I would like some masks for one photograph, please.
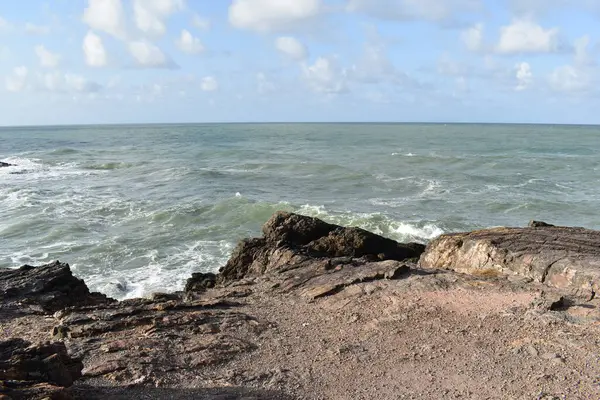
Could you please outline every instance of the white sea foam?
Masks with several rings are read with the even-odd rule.
[[[386,236],[395,240],[402,241],[411,241],[426,242],[444,233],[443,229],[432,223],[425,223],[398,221],[390,218],[380,213],[355,213],[350,211],[333,213],[328,212],[324,206],[305,205],[296,211],[300,214],[321,218],[326,221],[344,226],[356,226],[380,235]]]
[[[142,265],[136,268],[104,270],[100,273],[89,275],[85,280],[92,290],[97,290],[118,299],[126,299],[140,297],[145,297],[158,292],[170,292],[182,290],[187,279],[195,272],[215,272],[225,264],[233,247],[232,243],[225,241],[197,241],[181,248],[170,248],[161,250],[153,249],[135,259],[136,263]]]
[[[68,163],[48,164],[39,159],[14,156],[14,157],[5,158],[3,161],[12,165],[12,166],[0,168],[0,174],[3,175],[3,179],[19,182],[33,182],[41,180],[55,180],[64,179],[76,175],[97,175],[108,171],[95,171],[82,169],[75,163]]]
[[[425,224],[419,227],[419,226],[407,223],[400,223],[395,226],[392,223],[392,228],[393,232],[401,238],[409,238],[412,240],[430,240],[435,238],[445,233],[444,230],[434,224]]]

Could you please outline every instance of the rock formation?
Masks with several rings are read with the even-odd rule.
[[[69,265],[57,262],[37,267],[26,265],[14,270],[8,269],[0,271],[0,311],[10,310],[21,314],[42,313],[51,313],[72,306],[110,303],[116,301],[98,293],[91,293],[83,281],[74,277],[71,272]]]
[[[443,236],[428,245],[401,244],[357,228],[345,228],[295,214],[277,213],[264,225],[262,237],[242,241],[219,274],[195,273],[188,281],[184,291],[118,302],[88,290],[83,281],[73,277],[67,263],[0,271],[0,399],[124,399],[166,398],[187,399],[387,399],[532,398],[548,400],[562,398],[600,398],[596,377],[600,375],[600,324],[599,299],[593,299],[600,233],[579,228],[553,227],[538,223],[529,228],[495,229]]]
[[[82,364],[80,360],[70,357],[63,343],[46,343],[34,345],[24,340],[16,338],[0,342],[0,400],[5,396],[16,400],[21,399],[49,398],[59,400],[72,398],[71,393],[67,388],[71,387],[76,380],[81,377]]]
[[[15,165],[3,162],[0,161],[0,168],[5,167],[10,167]]]
[[[519,275],[558,288],[565,289],[576,295],[592,299],[600,287],[600,232],[581,228],[556,227],[543,223],[536,223],[527,228],[496,228],[464,233],[445,234],[431,242],[420,260],[420,266],[424,268],[438,268],[473,274],[483,274],[498,273]]]
[[[341,259],[347,260],[360,258],[364,260],[375,261],[393,260],[398,261],[411,260],[416,261],[424,250],[424,246],[417,243],[402,244],[358,228],[346,228],[330,224],[315,218],[284,212],[277,212],[263,225],[263,237],[244,240],[235,248],[231,257],[226,266],[221,269],[218,279],[219,283],[226,283],[250,276],[259,276],[263,274],[313,262],[317,260],[331,264],[332,260]]]

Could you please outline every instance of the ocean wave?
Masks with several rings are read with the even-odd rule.
[[[10,179],[16,182],[46,180],[60,180],[79,175],[83,176],[88,175],[92,175],[93,171],[87,171],[81,168],[75,163],[70,162],[52,163],[48,163],[36,158],[26,158],[14,156],[3,159],[3,161],[13,165],[12,166],[0,168],[0,174],[5,175],[5,179]]]
[[[109,162],[107,163],[87,165],[83,167],[84,169],[95,170],[106,170],[125,169],[129,168],[134,167],[134,163],[122,162]]]
[[[300,214],[319,218],[331,223],[337,224],[343,226],[355,226],[401,242],[415,241],[424,243],[446,232],[434,223],[423,221],[407,221],[397,220],[381,213],[357,213],[350,211],[341,212],[329,211],[323,206],[307,205],[295,207],[294,211]]]
[[[53,156],[65,155],[76,154],[80,152],[80,150],[72,148],[60,148],[58,149],[52,150],[52,151],[48,153]]]
[[[187,245],[166,249],[151,249],[144,254],[132,258],[125,268],[105,268],[94,274],[90,274],[86,277],[86,281],[92,290],[99,291],[120,300],[147,296],[153,293],[162,292],[171,292],[183,289],[186,281],[194,272],[215,272],[217,268],[225,264],[233,248],[233,244],[228,241],[197,241]],[[78,265],[75,271],[79,272],[82,268]]]

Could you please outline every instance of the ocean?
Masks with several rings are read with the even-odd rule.
[[[70,263],[76,276],[84,279],[91,289],[121,299],[181,289],[193,271],[218,271],[241,238],[259,235],[262,224],[278,209],[314,216],[337,224],[358,226],[399,241],[416,241],[424,243],[445,232],[463,231],[493,226],[524,226],[533,218],[551,223],[600,229],[600,126],[436,124],[198,124],[194,125],[151,125],[0,128],[0,160],[17,166],[0,169],[0,267],[17,267],[24,264],[39,264],[57,260]]]

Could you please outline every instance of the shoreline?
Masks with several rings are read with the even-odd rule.
[[[600,396],[594,376],[600,375],[600,356],[597,345],[600,335],[600,300],[595,296],[600,282],[600,232],[535,223],[527,228],[496,228],[440,236],[425,246],[414,243],[401,244],[357,228],[345,228],[296,214],[276,213],[263,227],[263,237],[241,241],[219,274],[193,274],[183,291],[118,302],[98,293],[90,293],[84,282],[74,277],[65,263],[0,271],[2,349],[9,337],[19,337],[26,342],[12,343],[0,364],[8,367],[8,385],[6,368],[0,368],[1,389],[14,398],[103,398],[350,399],[509,398],[528,399],[592,398]],[[49,373],[48,358],[62,366],[60,379]],[[25,371],[24,354],[36,360],[36,371]],[[50,350],[37,343],[48,340],[54,343]]]

